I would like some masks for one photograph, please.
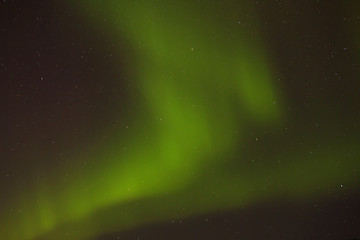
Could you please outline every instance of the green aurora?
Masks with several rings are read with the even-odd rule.
[[[64,234],[75,240],[92,239],[104,233],[125,230],[144,224],[174,219],[179,219],[210,212],[244,208],[259,202],[274,199],[289,199],[293,201],[307,201],[315,197],[321,198],[329,191],[342,192],[342,185],[356,189],[360,180],[353,170],[359,167],[359,138],[356,132],[346,135],[346,142],[336,142],[336,134],[330,134],[333,117],[327,112],[318,116],[321,123],[315,130],[307,128],[300,119],[292,119],[288,112],[290,104],[282,84],[278,81],[280,69],[271,60],[271,55],[260,27],[255,4],[244,1],[209,1],[205,4],[199,1],[121,1],[70,1],[65,4],[73,7],[74,12],[85,16],[90,26],[107,26],[103,31],[109,32],[120,43],[127,42],[130,54],[125,64],[131,78],[126,80],[137,86],[131,89],[128,115],[130,120],[122,130],[114,131],[108,126],[106,142],[93,147],[91,154],[79,155],[78,159],[65,159],[55,175],[43,173],[41,180],[30,184],[27,190],[19,189],[16,195],[4,208],[17,209],[1,216],[0,237],[7,240],[64,239]],[[308,98],[309,104],[318,105],[316,98]],[[119,52],[124,44],[118,44]],[[117,118],[121,121],[123,116],[119,114]]]

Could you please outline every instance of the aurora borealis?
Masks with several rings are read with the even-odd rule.
[[[76,240],[127,239],[347,239],[360,237],[359,181],[360,153],[360,89],[359,76],[360,57],[359,42],[360,4],[355,1],[263,1],[136,1],[132,0],[26,1],[1,1],[0,107],[1,111],[0,174],[0,239],[13,240],[71,239]]]

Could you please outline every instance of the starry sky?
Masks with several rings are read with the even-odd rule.
[[[356,1],[291,1],[199,0],[193,1],[97,0],[33,1],[1,0],[0,6],[0,239],[23,240],[191,239],[267,239],[271,240],[286,239],[354,239],[360,237],[360,29],[360,3]]]

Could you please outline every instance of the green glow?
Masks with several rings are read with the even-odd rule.
[[[129,38],[135,53],[134,71],[138,72],[137,79],[132,80],[138,84],[143,103],[137,107],[134,102],[134,124],[129,127],[129,134],[114,133],[114,138],[109,146],[99,147],[99,154],[89,157],[88,161],[95,164],[80,168],[66,166],[58,176],[50,177],[51,188],[45,186],[47,180],[38,185],[36,189],[23,193],[14,207],[24,209],[18,215],[1,221],[11,224],[0,227],[0,236],[9,240],[30,240],[43,235],[53,239],[63,239],[63,232],[70,232],[73,239],[89,239],[104,232],[125,229],[144,223],[220,210],[244,207],[265,198],[308,196],[322,192],[312,187],[312,182],[317,181],[325,187],[331,181],[342,179],[352,162],[339,168],[334,163],[342,154],[342,149],[331,151],[321,150],[318,155],[307,158],[294,166],[293,162],[299,158],[299,153],[287,153],[279,159],[286,164],[279,166],[260,166],[251,169],[243,164],[245,153],[235,154],[245,137],[248,128],[255,127],[278,130],[286,117],[282,111],[287,102],[280,96],[259,32],[256,28],[250,30],[234,24],[236,13],[231,4],[219,5],[218,1],[208,1],[207,6],[166,1],[123,1],[78,1],[88,9],[89,21],[94,24],[106,15],[111,31],[118,31],[119,39],[124,35]],[[220,6],[228,14],[215,18],[211,12]],[[270,176],[275,185],[262,176]],[[251,5],[243,7],[251,11]],[[236,168],[230,163],[237,163]],[[354,181],[350,177],[349,184]]]

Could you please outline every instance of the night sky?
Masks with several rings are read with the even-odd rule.
[[[169,1],[161,0],[95,0],[35,1],[1,0],[0,5],[0,240],[107,240],[204,239],[208,240],[313,239],[344,240],[360,238],[360,2],[356,0],[342,1],[309,0],[301,1],[270,0],[266,1],[224,0]]]

